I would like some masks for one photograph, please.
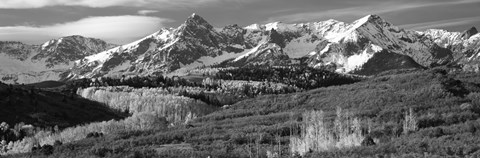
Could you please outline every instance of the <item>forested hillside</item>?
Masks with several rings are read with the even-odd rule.
[[[76,96],[74,92],[66,91],[61,93],[53,91],[48,91],[28,86],[15,85],[8,85],[0,83],[0,110],[0,121],[5,122],[13,126],[14,124],[22,122],[26,124],[31,124],[37,127],[51,127],[58,126],[62,128],[94,121],[100,121],[114,119],[119,119],[124,117],[124,115],[103,105],[103,104]]]
[[[281,83],[298,87],[306,90],[313,89],[321,87],[326,87],[336,85],[348,84],[357,82],[361,80],[361,77],[351,75],[347,75],[335,73],[324,69],[317,69],[309,67],[303,66],[270,67],[266,67],[262,66],[258,67],[252,67],[245,67],[230,69],[224,69],[215,74],[215,78],[220,79],[236,80],[257,81],[265,81],[272,82]]]
[[[89,157],[93,156],[104,157],[127,157],[131,156],[144,157],[255,157],[278,156],[287,157],[296,155],[306,157],[376,157],[381,156],[404,157],[437,157],[464,156],[475,157],[479,156],[480,102],[480,74],[451,71],[451,69],[434,69],[432,70],[404,70],[387,72],[354,84],[326,87],[298,93],[263,95],[244,100],[207,115],[196,118],[184,125],[164,128],[154,128],[133,132],[118,132],[110,133],[100,138],[89,138],[54,146],[51,153],[33,152],[35,156],[63,157],[76,156]]]
[[[22,152],[31,151],[33,146],[39,143],[35,141],[29,141],[30,145],[25,145],[25,140],[30,140],[30,137],[44,137],[41,132],[58,132],[73,126],[94,122],[123,119],[129,115],[107,107],[101,103],[76,96],[75,93],[67,92],[62,93],[54,91],[49,91],[35,88],[31,86],[13,85],[8,85],[0,83],[0,123],[0,141],[0,154],[4,154],[10,151],[14,153],[13,151]]]
[[[146,112],[154,113],[156,117],[163,117],[172,124],[182,124],[196,118],[210,113],[214,111],[215,107],[207,104],[201,101],[185,97],[172,95],[168,91],[161,88],[148,88],[136,89],[129,87],[91,87],[84,89],[80,89],[76,92],[82,97],[104,103],[111,108],[127,113],[136,114]]]

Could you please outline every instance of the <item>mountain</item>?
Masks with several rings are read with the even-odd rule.
[[[399,63],[412,61],[409,58],[424,67],[430,67],[436,65],[442,65],[451,61],[452,57],[451,53],[448,49],[443,49],[429,39],[422,38],[412,31],[401,29],[387,22],[376,15],[369,15],[352,23],[348,26],[346,31],[333,38],[322,41],[309,56],[309,65],[316,67],[326,66],[333,69],[338,72],[347,73],[354,73],[363,69],[363,65],[373,58],[375,54],[380,52],[387,53],[391,53],[390,58],[401,58]],[[391,66],[390,69],[398,69],[395,66]],[[405,68],[398,64],[399,68]]]
[[[320,22],[296,24],[287,24],[279,22],[275,22],[263,25],[255,24],[242,28],[237,25],[230,25],[223,28],[215,28],[197,14],[193,14],[183,24],[176,28],[164,28],[159,31],[137,41],[96,54],[77,61],[75,67],[70,70],[67,79],[90,77],[110,76],[117,77],[123,75],[154,75],[161,74],[221,63],[227,66],[238,66],[263,64],[274,65],[283,65],[291,63],[291,58],[305,57],[326,39],[333,39],[348,30],[348,24],[334,20]]]
[[[98,39],[91,38],[87,38],[80,36],[77,35],[73,36],[64,37],[59,39],[49,41],[45,43],[41,46],[41,50],[39,53],[32,57],[32,60],[40,61],[44,59],[47,64],[46,67],[53,67],[60,64],[67,64],[67,65],[71,62],[104,50],[107,48],[113,47],[114,45]]]
[[[372,56],[370,55],[359,55],[365,52],[371,54],[387,48],[392,52],[410,56],[425,67],[434,64],[441,64],[450,58],[448,53],[431,53],[434,49],[443,50],[432,42],[424,42],[412,35],[415,32],[407,32],[391,25],[375,15],[368,16],[350,24],[334,20],[320,22],[296,24],[287,24],[279,22],[270,23],[263,25],[255,24],[242,28],[237,25],[232,25],[221,28],[215,28],[197,14],[193,14],[178,28],[163,29],[138,41],[96,54],[77,61],[75,67],[69,72],[68,79],[90,77],[130,75],[152,75],[163,74],[178,70],[189,69],[200,66],[218,63],[229,66],[238,66],[263,64],[274,65],[283,65],[292,63],[290,58],[307,57],[310,66],[320,67],[329,66],[336,70],[347,69],[339,72],[348,73],[362,64]],[[405,37],[407,41],[416,40],[413,44],[401,41]],[[335,59],[325,57],[324,53],[332,55]],[[330,46],[337,49],[329,50]],[[350,62],[345,62],[351,56]]]
[[[58,80],[62,78],[59,75],[68,69],[73,66],[73,61],[81,59],[86,56],[97,53],[113,46],[113,45],[101,40],[92,38],[88,38],[80,36],[67,36],[59,39],[51,40],[41,45],[30,45],[19,42],[0,42],[0,78],[2,82],[11,83],[31,83],[48,80]]]
[[[428,30],[424,32],[419,32],[419,34],[426,36],[429,38],[433,39],[435,43],[444,48],[448,49],[452,51],[454,56],[454,59],[458,65],[462,66],[464,70],[469,71],[479,71],[479,67],[478,63],[480,60],[480,35],[474,26],[473,27],[463,32],[449,32],[445,30],[433,29]]]
[[[230,64],[235,66],[254,65],[254,64],[261,65],[265,64],[270,65],[280,65],[285,64],[290,62],[289,57],[283,50],[285,46],[284,38],[282,34],[278,33],[273,27],[268,33],[265,41],[261,41],[257,46],[246,53],[236,58],[231,61],[228,61]]]
[[[193,14],[181,25],[177,28],[165,28],[135,42],[117,47],[94,55],[89,56],[75,62],[75,66],[72,68],[68,78],[76,78],[105,76],[113,76],[121,74],[150,75],[154,75],[161,74],[189,66],[202,65],[212,65],[211,61],[219,62],[234,57],[238,52],[243,52],[247,45],[243,37],[244,30],[236,25],[228,26],[222,29],[216,29],[200,16]]]
[[[443,65],[458,65],[468,69],[478,69],[480,45],[480,36],[474,27],[463,32],[449,32],[445,30],[429,30],[422,32],[402,29],[397,27],[376,15],[369,15],[351,23],[347,23],[331,19],[326,21],[292,24],[277,22],[262,24],[254,24],[244,27],[236,25],[229,25],[222,28],[217,28],[208,23],[205,19],[196,14],[191,14],[183,24],[176,28],[162,28],[157,32],[131,43],[111,48],[111,45],[93,40],[82,42],[73,37],[69,40],[63,39],[49,41],[42,46],[28,46],[13,42],[9,47],[0,47],[4,54],[18,61],[40,62],[50,71],[38,71],[32,76],[42,76],[46,79],[73,79],[108,76],[117,77],[124,75],[140,76],[165,74],[182,75],[190,69],[210,65],[239,67],[247,65],[287,65],[295,63],[297,58],[304,59],[302,63],[312,67],[327,69],[341,73],[350,73],[362,75],[370,75],[384,71],[395,69],[414,68],[428,68]],[[19,77],[3,75],[5,79],[25,82],[27,79],[16,79]],[[55,43],[67,43],[63,45]],[[65,54],[60,52],[70,52]]]

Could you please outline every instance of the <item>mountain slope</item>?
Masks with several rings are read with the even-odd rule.
[[[253,41],[260,43],[256,47],[233,61],[237,61],[246,56],[254,56],[261,53],[266,46],[260,45],[276,44],[287,56],[297,58],[302,57],[307,58],[308,65],[313,67],[324,68],[343,73],[353,73],[364,69],[363,64],[367,63],[376,53],[386,50],[390,56],[395,63],[411,63],[409,68],[434,67],[434,66],[443,65],[453,62],[453,52],[446,48],[441,47],[431,39],[418,34],[418,32],[401,29],[393,25],[376,15],[368,15],[350,24],[345,23],[334,20],[329,20],[321,22],[296,24],[285,24],[280,22],[276,22],[263,25],[256,24],[245,27],[247,31],[245,36]],[[278,32],[274,41],[268,40],[272,29]],[[405,65],[402,64],[385,67],[391,69],[403,69]],[[377,62],[370,62],[368,68],[373,68],[371,64]],[[365,70],[364,72],[374,72],[377,70]],[[379,63],[378,67],[386,63]],[[379,55],[382,57],[390,57],[383,55]],[[377,59],[375,61],[387,61]]]
[[[103,121],[113,119],[120,119],[126,116],[113,110],[100,103],[81,98],[73,94],[47,91],[37,89],[27,86],[8,86],[0,82],[0,106],[2,107],[0,111],[0,121],[5,122],[13,126],[17,123],[23,122],[27,124],[31,124],[37,127],[52,127],[57,125],[61,128],[70,127],[76,125],[97,121]]]
[[[240,66],[256,64],[282,65],[291,63],[289,58],[294,58],[303,57],[314,51],[316,47],[326,39],[332,40],[339,35],[348,30],[348,24],[333,20],[321,22],[298,24],[285,24],[280,22],[276,22],[263,25],[256,24],[242,28],[235,25],[230,25],[221,29],[215,28],[198,15],[193,14],[180,26],[176,28],[163,29],[138,41],[87,57],[81,60],[76,61],[76,66],[69,72],[68,79],[90,77],[110,76],[133,75],[152,75],[163,74],[178,70],[186,69],[204,65],[210,65],[223,62],[227,65]]]
[[[245,100],[218,111],[194,120],[184,127],[172,128],[165,130],[138,132],[120,132],[100,138],[86,139],[55,147],[52,157],[98,157],[108,155],[105,157],[127,157],[131,155],[149,155],[147,157],[190,157],[194,155],[200,157],[248,157],[252,155],[277,155],[285,157],[292,157],[290,138],[300,133],[299,127],[305,125],[305,112],[322,111],[323,116],[310,119],[327,125],[319,129],[335,132],[344,129],[354,129],[347,126],[337,126],[345,121],[334,118],[345,111],[345,118],[358,118],[359,126],[371,138],[373,143],[351,148],[333,148],[323,151],[314,151],[315,147],[305,157],[379,157],[379,155],[387,157],[426,157],[453,157],[457,156],[466,157],[477,157],[480,152],[478,134],[480,113],[475,109],[478,105],[479,89],[478,74],[450,72],[443,70],[437,69],[424,71],[394,71],[370,78],[364,81],[352,84],[322,88],[300,93],[276,95],[267,95]],[[409,132],[403,132],[404,123],[409,111],[413,111],[416,129]],[[28,153],[16,157],[38,156],[42,157],[41,153]],[[460,89],[465,90],[463,95],[451,90]],[[325,140],[318,136],[310,139]],[[464,81],[469,79],[476,82],[471,83]],[[192,148],[181,147],[191,145]]]
[[[397,54],[390,57],[403,57],[400,55],[405,55],[411,58],[417,63],[425,67],[437,65],[442,65],[450,62],[453,58],[450,51],[440,47],[428,38],[422,38],[418,36],[412,31],[407,31],[399,28],[387,22],[376,15],[370,15],[358,20],[347,26],[348,30],[332,39],[327,39],[317,46],[316,51],[309,55],[309,65],[319,67],[323,66],[332,67],[338,72],[342,72],[347,73],[363,69],[362,65],[368,61],[374,54],[384,50]],[[396,69],[395,65],[390,68]]]
[[[462,33],[460,32],[449,32],[445,30],[431,29],[424,32],[420,32],[418,33],[432,39],[439,45],[443,47],[452,51],[454,55],[454,59],[458,65],[464,66],[464,70],[471,71],[478,71],[479,67],[478,63],[480,60],[480,35],[474,26]]]
[[[72,66],[74,61],[82,58],[88,55],[91,55],[113,46],[113,45],[101,40],[79,36],[69,36],[58,39],[49,41],[40,46],[38,45],[29,45],[18,42],[0,42],[0,77],[3,82],[12,83],[31,83],[48,80],[58,80],[62,77],[58,76]]]
[[[243,50],[245,46],[243,39],[238,34],[242,32],[241,28],[231,26],[220,31],[214,28],[200,16],[193,14],[182,25],[177,28],[162,29],[155,33],[137,41],[132,43],[114,48],[85,58],[81,60],[76,61],[76,66],[72,69],[68,78],[97,77],[107,75],[125,74],[146,75],[155,75],[176,70],[186,65],[201,61],[198,60],[203,57],[218,57],[226,54],[244,51]]]
[[[27,82],[43,80],[60,80],[107,76],[118,77],[123,75],[132,76],[139,76],[166,74],[182,75],[194,68],[213,65],[238,66],[265,64],[270,65],[288,65],[293,63],[292,57],[305,59],[307,65],[312,67],[323,68],[342,73],[375,72],[382,69],[374,69],[372,67],[386,65],[377,61],[386,61],[377,57],[392,58],[394,65],[389,65],[388,69],[401,69],[406,67],[400,63],[411,63],[409,68],[423,68],[449,64],[453,65],[457,64],[466,68],[479,69],[477,63],[480,59],[480,36],[474,27],[463,32],[450,32],[443,30],[430,30],[423,32],[402,29],[397,27],[376,15],[368,15],[350,24],[334,20],[307,23],[291,24],[276,22],[265,24],[253,24],[243,28],[237,25],[230,25],[217,29],[197,14],[192,14],[183,24],[176,28],[163,28],[152,34],[134,42],[113,48],[108,44],[98,40],[81,38],[76,36],[49,41],[42,46],[28,46],[17,43],[12,43],[1,47],[0,59],[5,67],[2,71],[4,81],[19,82]],[[378,52],[389,52],[386,54],[375,56]],[[376,62],[369,62],[374,55]],[[368,62],[370,66],[363,66]]]

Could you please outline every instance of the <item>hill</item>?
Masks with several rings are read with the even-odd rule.
[[[43,90],[27,86],[9,86],[1,83],[0,94],[0,120],[13,126],[18,123],[22,122],[26,124],[30,124],[36,127],[51,127],[58,126],[59,128],[63,128],[97,121],[101,121],[113,119],[120,119],[126,116],[117,112],[100,103],[81,98],[69,92],[56,92]]]
[[[108,157],[126,157],[130,156],[151,157],[204,157],[208,156],[219,157],[249,157],[257,155],[276,154],[286,156],[292,154],[291,139],[301,133],[306,117],[305,112],[315,110],[324,112],[324,128],[332,128],[332,132],[339,131],[335,128],[345,121],[355,118],[362,130],[362,145],[328,150],[312,150],[303,156],[310,157],[374,157],[379,155],[400,157],[411,156],[415,157],[424,156],[430,157],[467,156],[478,156],[480,150],[477,146],[480,141],[478,135],[480,112],[480,88],[479,75],[474,73],[460,73],[443,69],[431,70],[407,70],[387,72],[354,84],[315,89],[310,91],[290,94],[266,95],[241,101],[229,107],[198,118],[185,125],[162,130],[112,134],[101,139],[86,139],[54,147],[51,157],[66,157],[74,155],[85,157],[95,156]],[[414,124],[408,127],[405,120],[414,120]],[[41,156],[42,152],[33,155]],[[338,134],[337,139],[343,138]],[[169,148],[164,147],[168,143]]]

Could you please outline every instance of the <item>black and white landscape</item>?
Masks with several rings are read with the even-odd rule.
[[[474,26],[480,26],[479,0],[436,1],[430,0],[413,1],[407,0],[390,1],[366,0],[361,2],[310,0],[291,1],[287,0],[197,0],[127,0],[94,2],[87,0],[72,1],[40,0],[4,0],[0,4],[0,49],[0,155],[10,157],[256,157],[480,157],[480,34]]]

